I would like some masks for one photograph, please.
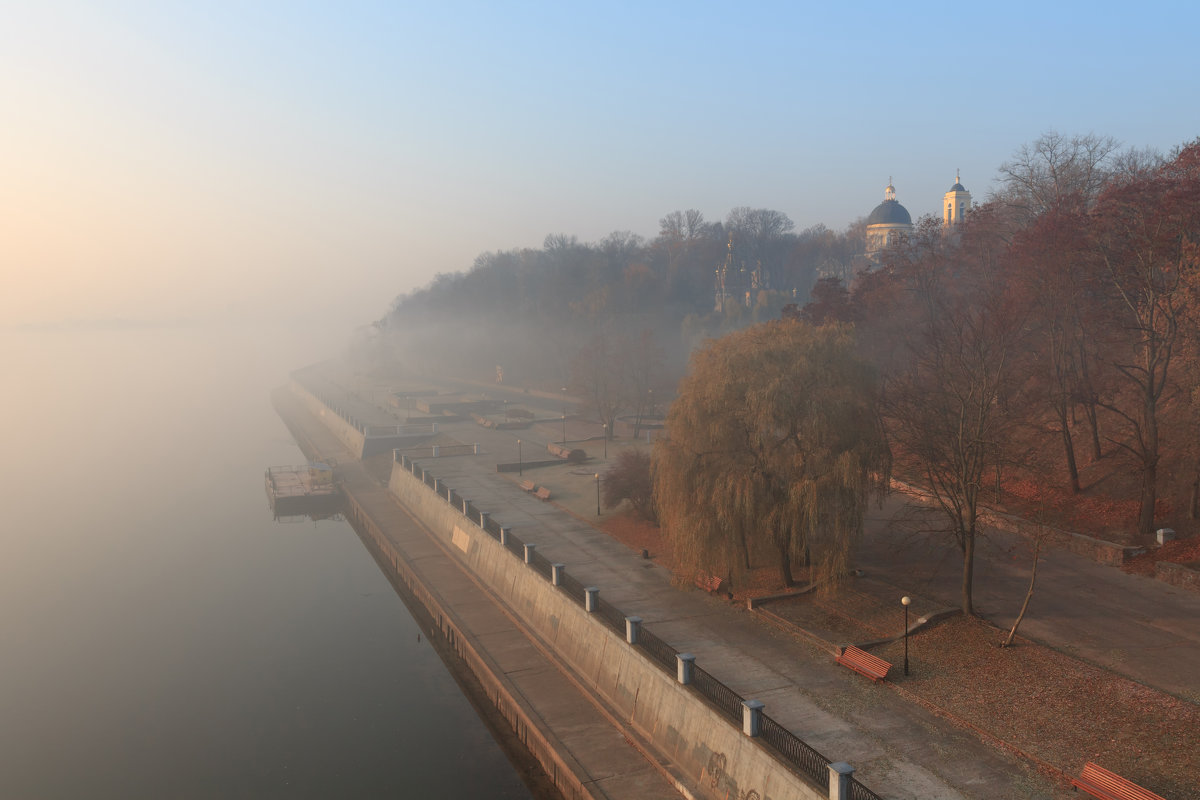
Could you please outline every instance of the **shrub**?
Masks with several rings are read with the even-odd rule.
[[[618,453],[613,467],[606,473],[603,491],[603,498],[605,506],[610,509],[620,505],[622,501],[628,500],[635,513],[640,517],[650,522],[657,523],[657,515],[653,497],[651,474],[650,470],[651,460],[649,452],[633,449],[625,449]]]

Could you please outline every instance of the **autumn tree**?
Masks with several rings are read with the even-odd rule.
[[[945,237],[936,221],[930,220],[914,232],[906,246],[893,251],[891,264],[865,281],[855,297],[876,357],[883,368],[883,413],[888,434],[895,448],[898,470],[930,490],[943,524],[935,527],[953,535],[962,555],[961,603],[964,614],[973,615],[974,560],[980,508],[987,476],[999,470],[1009,456],[1005,449],[1025,407],[1023,371],[1018,364],[1026,309],[1011,293],[1000,258],[1006,249],[984,213],[975,213],[957,237]]]
[[[816,325],[836,321],[850,321],[851,315],[850,294],[840,278],[829,276],[819,278],[812,290],[810,302],[800,311],[801,318]]]
[[[573,394],[583,399],[586,408],[597,416],[609,431],[613,430],[616,419],[628,406],[629,396],[629,377],[625,362],[630,345],[623,335],[606,330],[600,330],[577,352],[570,366],[570,388]]]
[[[852,329],[846,326],[814,327],[798,321],[780,320],[751,327],[710,342],[695,354],[667,418],[668,437],[656,443],[653,461],[655,495],[662,523],[684,570],[742,576],[758,553],[770,553],[788,586],[794,582],[792,564],[809,559],[820,575],[837,576],[845,572],[852,546],[861,532],[868,496],[885,490],[891,458],[876,412],[877,388],[872,370],[854,353]]]
[[[1090,219],[1093,248],[1102,266],[1102,287],[1118,338],[1109,355],[1129,403],[1117,397],[1104,404],[1121,423],[1127,435],[1115,441],[1136,460],[1142,475],[1137,529],[1145,537],[1153,532],[1162,445],[1161,417],[1167,393],[1172,387],[1172,370],[1184,338],[1194,324],[1193,310],[1187,301],[1200,266],[1200,139],[1181,150],[1174,159],[1151,173],[1116,182],[1099,197]]]
[[[1099,428],[1097,413],[1098,395],[1091,383],[1097,371],[1094,349],[1097,337],[1096,309],[1089,290],[1091,286],[1089,268],[1094,262],[1088,250],[1082,199],[1073,196],[1041,214],[1029,227],[1018,234],[1013,245],[1009,275],[1017,290],[1024,290],[1032,315],[1029,341],[1037,394],[1043,398],[1062,442],[1068,485],[1073,493],[1081,492],[1079,469],[1071,423],[1077,406],[1082,405],[1087,411],[1094,457],[1100,458]]]
[[[638,516],[650,522],[657,522],[657,517],[653,495],[653,488],[651,476],[651,456],[647,451],[630,448],[619,451],[614,464],[604,476],[603,491],[603,500],[606,508],[612,509],[627,501]]]

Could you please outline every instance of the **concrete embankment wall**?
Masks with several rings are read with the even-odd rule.
[[[289,382],[289,388],[303,403],[308,411],[319,420],[353,453],[358,457],[363,457],[366,441],[365,435],[352,425],[330,409],[298,381],[292,378]]]
[[[629,721],[681,773],[690,777],[690,788],[697,796],[723,800],[728,797],[797,798],[812,800],[828,797],[828,788],[816,788],[783,766],[756,740],[745,735],[686,686],[648,660],[602,622],[562,592],[399,465],[394,465],[388,489],[405,507],[443,541],[447,549],[508,605],[531,631],[549,645],[560,658],[607,702],[621,718]]]

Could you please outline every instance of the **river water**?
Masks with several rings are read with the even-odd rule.
[[[0,331],[4,418],[0,426],[0,483],[4,505],[0,533],[0,798],[527,797],[531,796],[348,525],[341,521],[274,523],[261,485],[266,466],[303,463],[303,458],[269,404],[268,391],[285,380],[287,370],[338,351],[338,339],[313,329],[204,327]]]

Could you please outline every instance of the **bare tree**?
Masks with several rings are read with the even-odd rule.
[[[1115,167],[1114,160],[1120,144],[1113,138],[1092,134],[1067,136],[1050,130],[1031,143],[1022,145],[1011,158],[1000,166],[1001,188],[996,197],[1002,203],[1019,210],[1027,220],[1060,205],[1070,196],[1077,195],[1089,204],[1098,196]]]
[[[1153,531],[1162,443],[1160,423],[1167,392],[1171,389],[1172,366],[1193,320],[1188,296],[1200,276],[1200,250],[1195,243],[1200,226],[1200,139],[1179,152],[1174,159],[1152,174],[1117,183],[1100,198],[1092,215],[1092,238],[1105,280],[1103,286],[1114,326],[1115,346],[1109,350],[1110,363],[1120,377],[1129,402],[1116,395],[1103,405],[1121,421],[1128,436],[1115,442],[1135,459],[1143,476],[1137,531],[1147,537]]]
[[[857,297],[863,306],[860,312],[870,336],[881,347],[877,355],[884,369],[883,411],[888,434],[896,450],[898,467],[927,486],[962,554],[962,607],[965,614],[973,615],[974,560],[980,505],[986,476],[998,472],[1006,457],[1005,446],[1025,404],[1021,398],[1023,379],[1016,362],[1024,332],[1024,308],[1008,294],[999,260],[1003,247],[981,213],[967,223],[961,237],[945,238],[937,221],[928,221],[915,231],[905,248],[894,251],[892,265],[863,284]]]

